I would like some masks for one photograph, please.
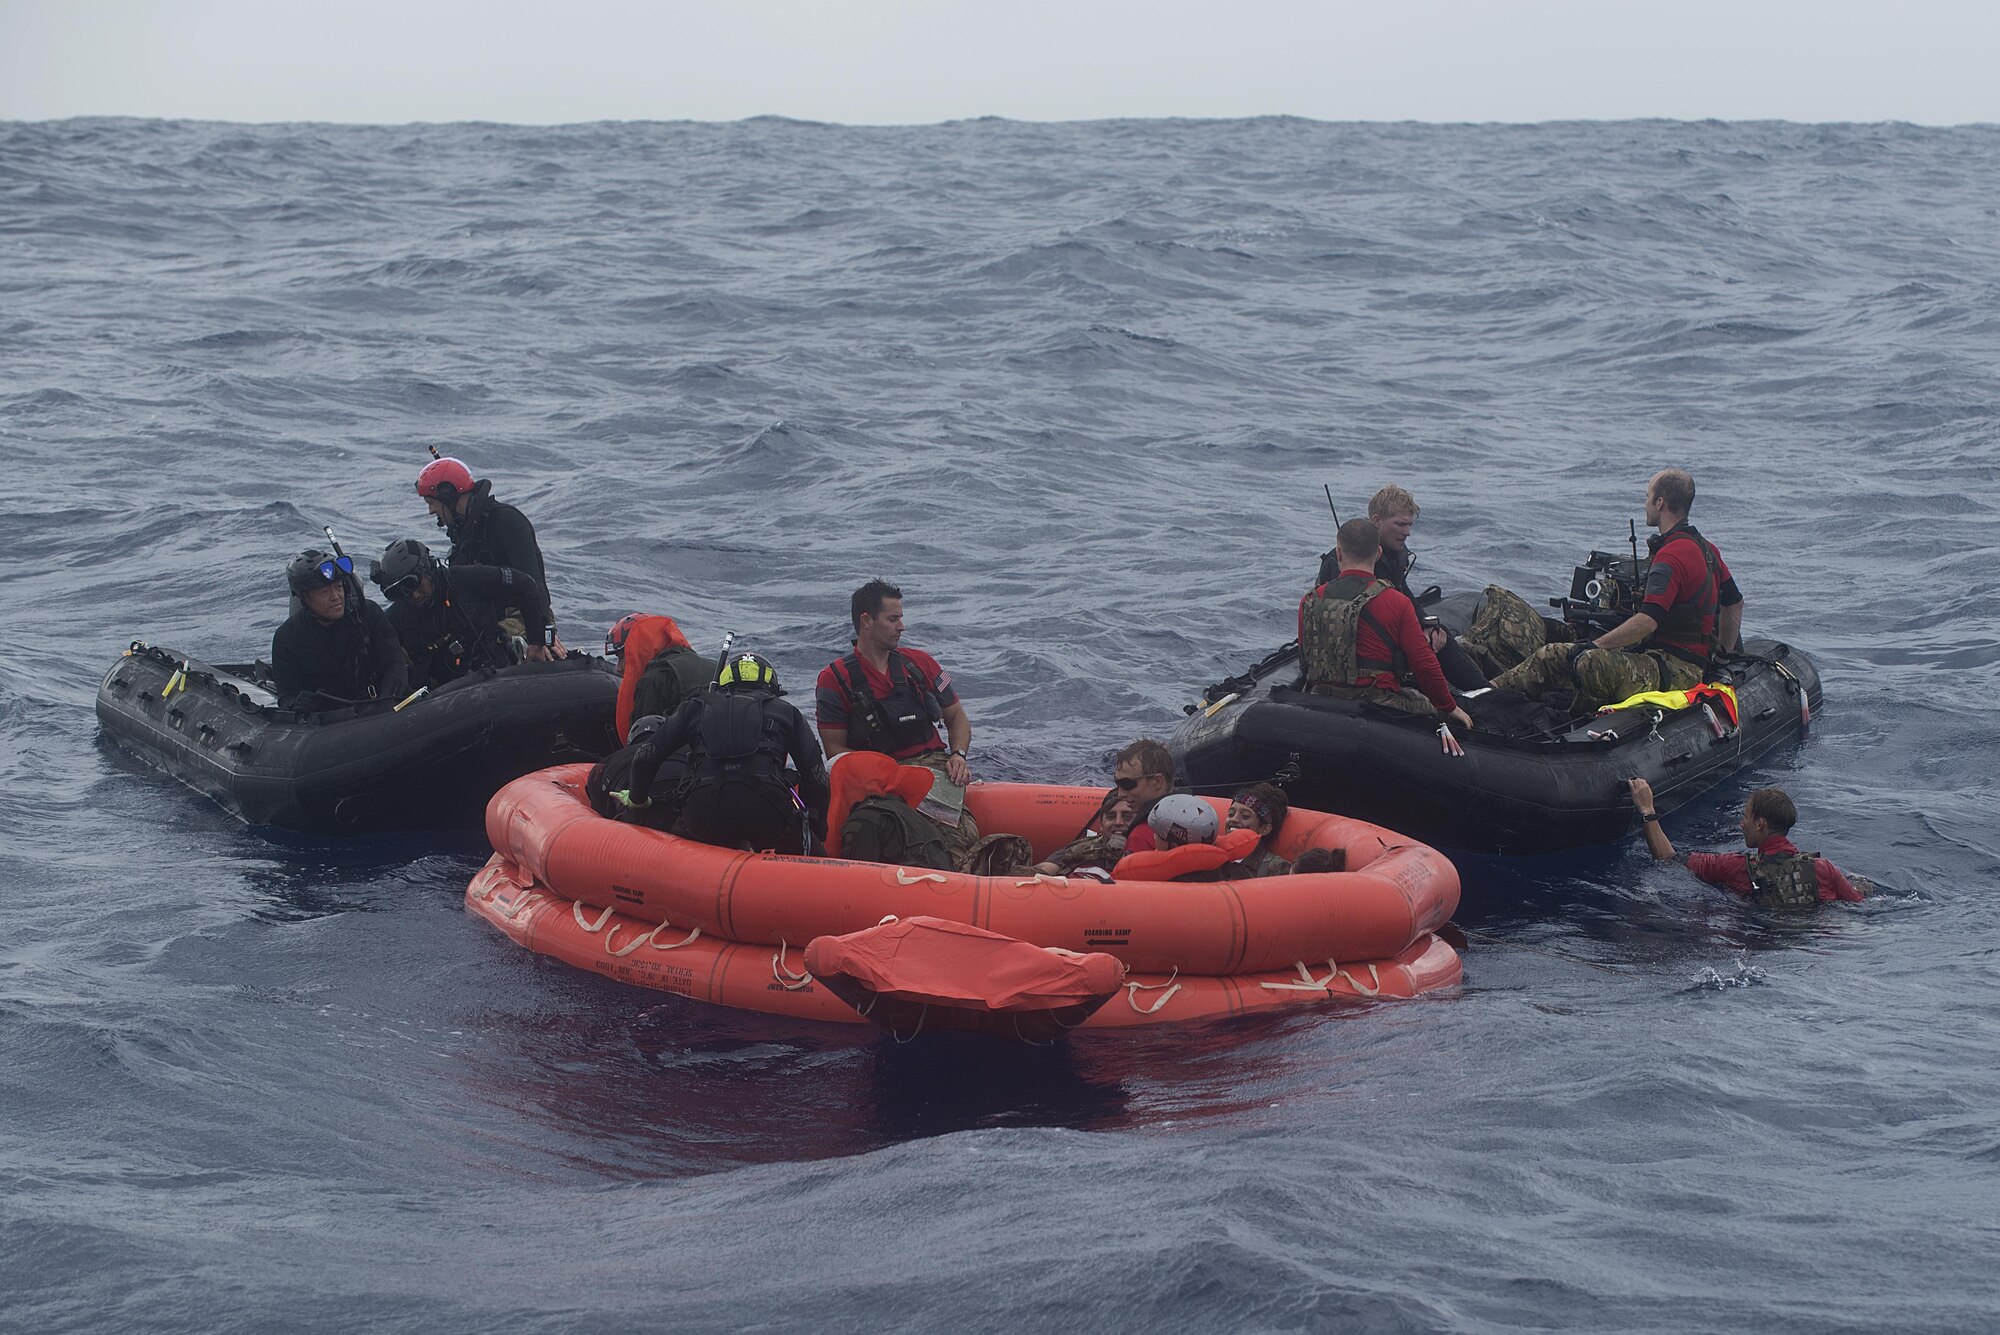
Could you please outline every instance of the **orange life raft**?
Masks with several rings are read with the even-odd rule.
[[[487,830],[496,854],[468,885],[466,905],[521,945],[611,978],[720,1004],[807,1019],[858,1022],[862,1017],[808,972],[804,950],[818,938],[848,935],[892,918],[934,917],[1071,953],[1106,952],[1124,964],[1123,995],[1089,1017],[1087,1027],[1191,1021],[1338,998],[1409,997],[1460,980],[1457,953],[1432,934],[1456,909],[1460,885],[1453,865],[1435,850],[1359,821],[1294,807],[1275,847],[1287,859],[1310,847],[1345,850],[1347,871],[1201,883],[1092,880],[1038,875],[981,877],[840,859],[758,854],[715,847],[596,816],[582,792],[588,766],[549,769],[506,785],[488,805]],[[1024,834],[1040,858],[1070,840],[1098,810],[1100,790],[997,783],[967,789],[966,806],[984,830]]]

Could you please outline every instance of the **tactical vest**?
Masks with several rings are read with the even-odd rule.
[[[786,731],[780,712],[764,708],[771,698],[760,692],[742,692],[724,689],[706,695],[692,731],[691,748],[696,754],[694,774],[697,784],[725,782],[782,782],[782,759],[787,750]]]
[[[1407,667],[1395,640],[1369,610],[1369,603],[1391,587],[1384,579],[1349,573],[1329,583],[1306,605],[1300,644],[1302,665],[1308,685],[1357,686],[1363,678],[1389,672],[1400,680]],[[1391,650],[1388,661],[1358,658],[1358,630],[1364,621]]]
[[[1752,850],[1748,855],[1748,869],[1753,891],[1751,898],[1754,905],[1769,908],[1813,908],[1819,904],[1816,854],[1802,852],[1780,853],[1766,856]]]
[[[940,827],[898,797],[876,794],[853,804],[839,832],[842,858],[948,871],[956,869]]]
[[[1659,619],[1657,628],[1645,647],[1659,649],[1706,668],[1716,646],[1719,605],[1719,572],[1716,550],[1690,525],[1683,523],[1656,539],[1652,546],[1653,558],[1670,543],[1684,538],[1694,542],[1703,559],[1705,569],[1703,583],[1693,596],[1682,600]]]
[[[848,702],[847,744],[849,749],[880,752],[893,755],[932,744],[934,734],[943,727],[943,704],[922,673],[914,670],[900,651],[891,650],[888,657],[888,674],[892,687],[887,697],[877,700],[869,686],[859,654],[851,654],[832,665],[833,674]]]
[[[634,694],[634,717],[652,713],[671,715],[685,699],[703,693],[714,682],[716,671],[712,663],[692,648],[670,645],[662,649],[645,665]]]

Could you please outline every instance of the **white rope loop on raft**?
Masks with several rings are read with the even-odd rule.
[[[701,936],[701,929],[697,927],[691,929],[685,937],[676,942],[662,943],[659,937],[660,932],[671,927],[671,923],[663,920],[649,931],[639,934],[627,946],[615,948],[612,944],[617,928],[615,923],[605,937],[604,948],[607,954],[621,958],[629,955],[642,947],[649,945],[654,949],[663,951],[677,949],[691,944]]]
[[[895,870],[898,884],[905,886],[917,885],[926,882],[933,882],[939,884],[949,884],[949,877],[944,874],[936,872],[926,872],[911,876],[906,874],[904,868],[898,867]]]
[[[517,886],[513,895],[509,896],[503,891],[493,891],[488,894],[488,900],[502,917],[510,922],[516,920],[520,915],[539,901],[540,894],[531,886]]]
[[[1182,986],[1176,981],[1179,967],[1175,967],[1166,983],[1149,985],[1137,982],[1127,982],[1123,985],[1127,993],[1128,1003],[1135,1012],[1142,1015],[1151,1015],[1156,1013],[1170,1001]],[[1164,989],[1163,995],[1150,1007],[1142,1008],[1137,1001],[1137,993],[1142,990],[1157,990]]]
[[[1366,965],[1372,983],[1365,983],[1352,971],[1328,959],[1329,974],[1323,979],[1315,978],[1303,960],[1295,962],[1300,981],[1274,982],[1264,981],[1259,985],[1266,990],[1285,990],[1331,992],[1333,985],[1344,977],[1355,992],[1364,997],[1374,997],[1380,994],[1381,983],[1377,966],[1371,963]]]
[[[614,908],[608,907],[603,910],[594,924],[586,919],[583,904],[579,901],[573,901],[572,906],[574,919],[579,927],[586,932],[593,934],[600,932],[615,912]]]
[[[796,973],[790,972],[784,963],[788,949],[788,944],[782,937],[780,951],[773,956],[772,967],[774,979],[788,991],[797,991],[811,985],[814,980],[810,973],[802,970]]]

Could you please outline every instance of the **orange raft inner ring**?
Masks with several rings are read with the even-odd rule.
[[[1117,882],[1035,875],[982,877],[837,859],[755,854],[715,847],[598,817],[582,793],[587,765],[546,770],[509,783],[487,807],[488,834],[497,852],[468,885],[466,907],[527,948],[613,979],[718,1004],[801,1019],[866,1023],[805,970],[804,948],[814,937],[858,931],[892,917],[923,915],[963,922],[1047,947],[1114,954],[1128,968],[1122,994],[1091,1016],[1086,1028],[1186,1022],[1337,999],[1407,998],[1461,981],[1459,956],[1433,934],[1457,907],[1460,882],[1450,861],[1434,850],[1362,821],[1293,809],[1275,847],[1289,859],[1310,846],[1345,850],[1350,871],[1204,883]],[[1102,790],[1013,784],[977,784],[965,801],[983,830],[1022,833],[1041,857],[1071,839],[1097,810]]]

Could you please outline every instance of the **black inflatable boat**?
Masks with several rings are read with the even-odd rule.
[[[315,714],[283,710],[254,667],[216,666],[136,641],[104,674],[95,708],[105,734],[250,823],[325,834],[414,829],[481,828],[487,799],[508,781],[550,765],[599,758],[615,748],[614,719],[619,678],[610,663],[585,655],[474,673],[403,704],[380,701]]]
[[[1741,652],[1718,661],[1709,678],[1735,687],[1740,719],[1735,727],[1715,711],[1642,708],[1523,731],[1496,726],[1453,730],[1463,755],[1451,754],[1435,724],[1368,704],[1302,693],[1296,642],[1210,689],[1170,740],[1182,781],[1209,793],[1279,776],[1292,802],[1384,825],[1425,842],[1467,851],[1530,854],[1619,839],[1635,831],[1639,822],[1624,781],[1637,776],[1651,782],[1660,811],[1671,810],[1804,735],[1822,698],[1818,672],[1804,655],[1782,643],[1749,639]],[[1446,625],[1462,629],[1472,603],[1463,594],[1438,608]],[[1482,716],[1477,698],[1467,702],[1477,723]]]

